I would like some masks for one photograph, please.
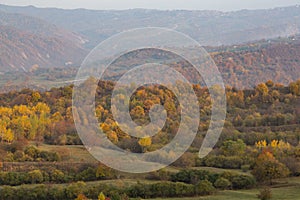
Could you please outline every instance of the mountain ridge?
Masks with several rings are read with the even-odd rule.
[[[300,6],[294,6],[262,10],[245,10],[229,12],[213,11],[183,10],[151,10],[143,9],[121,10],[97,10],[79,9],[71,10],[52,8],[19,7],[0,5],[0,10],[15,13],[21,13],[41,18],[51,23],[83,35],[90,41],[86,46],[92,48],[102,41],[114,34],[133,28],[152,26],[171,28],[189,35],[205,46],[210,45],[216,46],[221,45],[230,45],[243,43],[249,41],[288,36],[300,33]]]

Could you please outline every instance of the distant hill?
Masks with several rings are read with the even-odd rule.
[[[92,48],[101,41],[118,32],[132,28],[151,26],[166,27],[180,31],[191,36],[203,45],[227,45],[238,44],[251,41],[271,38],[291,36],[300,33],[300,7],[296,6],[264,10],[244,10],[232,12],[206,11],[188,11],[182,10],[168,11],[137,9],[118,11],[97,11],[81,9],[69,10],[50,8],[37,8],[32,6],[24,7],[19,7],[0,5],[0,10],[15,13],[21,13],[37,17],[64,28],[84,35],[90,41],[85,45]]]
[[[238,45],[223,47],[221,47],[214,49],[207,48],[219,69],[226,84],[240,88],[250,88],[262,82],[265,82],[269,80],[286,85],[293,81],[300,79],[300,36],[298,36],[273,40],[267,40],[249,43],[244,45]]]
[[[82,46],[84,42],[83,38],[76,34],[66,30],[61,29],[56,26],[45,21],[37,18],[20,14],[15,14],[0,12],[0,72],[11,71],[27,71],[34,67],[56,67],[63,66],[67,63],[81,64],[80,63],[85,54],[85,50]]]
[[[19,7],[0,5],[0,85],[30,87],[38,85],[42,88],[50,87],[52,83],[56,85],[70,83],[75,76],[76,70],[90,49],[103,40],[114,34],[127,29],[148,26],[159,26],[172,28],[187,33],[205,45],[218,66],[226,84],[242,88],[248,88],[270,79],[285,84],[300,78],[300,7],[296,6],[266,10],[245,10],[234,12],[202,11],[166,11],[137,9],[120,11],[95,11],[82,9],[72,10],[67,10],[51,8]],[[21,84],[15,80],[22,76],[23,71],[26,76]],[[62,73],[61,69],[56,70],[57,66],[64,68]],[[114,78],[119,77],[115,71]]]
[[[240,45],[225,46],[217,47],[205,47],[217,65],[222,76],[225,84],[231,86],[238,88],[252,88],[258,84],[269,80],[286,85],[300,78],[300,35],[295,37],[272,39],[274,40],[263,40]],[[72,83],[75,79],[78,67],[69,66],[62,68],[40,68],[26,73],[19,71],[18,73],[14,72],[7,73],[0,78],[0,91],[8,91],[27,87],[44,90],[53,87],[58,87]],[[162,58],[173,66],[183,74],[188,76],[188,80],[195,83],[202,79],[190,70],[185,63],[176,63],[172,56],[164,54],[160,52],[148,50],[142,50],[139,52],[133,52],[124,57],[114,64],[112,70],[108,70],[105,76],[109,80],[117,80],[121,74],[129,70],[124,66],[134,66],[139,64],[141,60],[149,60],[155,62]]]

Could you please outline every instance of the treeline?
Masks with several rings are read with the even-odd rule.
[[[0,172],[0,185],[4,185],[15,186],[26,184],[35,184],[46,183],[44,184],[55,183],[57,184],[62,183],[69,183],[79,181],[88,181],[107,180],[116,178],[116,175],[114,171],[102,165],[97,166],[99,167],[89,167],[85,168],[83,167],[76,169],[69,170],[65,169],[57,169],[51,166],[48,170],[36,169],[30,171],[12,172]]]
[[[87,184],[83,182],[75,182],[68,185],[46,185],[42,184],[40,185],[26,186],[24,185],[16,187],[5,186],[0,189],[0,197],[5,200],[22,199],[30,200],[35,199],[77,199],[81,198],[92,199],[100,199],[101,196],[105,196],[113,200],[124,200],[129,198],[144,198],[169,197],[177,197],[200,196],[212,194],[218,189],[224,190],[225,189],[242,189],[251,188],[256,185],[255,179],[250,175],[234,173],[230,172],[216,173],[200,170],[183,170],[176,173],[167,173],[163,171],[153,173],[164,173],[166,180],[156,183],[144,183],[138,182],[135,184],[124,185],[124,187],[118,187],[106,184]],[[35,172],[31,172],[32,175]]]

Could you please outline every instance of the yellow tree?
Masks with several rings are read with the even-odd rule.
[[[14,140],[14,134],[11,129],[7,129],[4,134],[2,139],[7,142],[10,143]]]
[[[104,194],[102,193],[104,192],[101,192],[98,197],[98,200],[105,200],[106,198]]]
[[[0,121],[0,137],[2,141],[10,143],[14,140],[14,135],[12,131],[10,131],[12,130],[7,128],[7,123],[5,121],[1,120]]]
[[[14,106],[13,108],[13,112],[14,116],[28,116],[32,114],[32,110],[28,107],[25,105],[22,105],[18,106]]]
[[[257,143],[255,144],[257,148],[261,148],[259,149],[266,147],[267,147],[267,143],[266,140],[262,140],[262,141],[255,142]]]
[[[114,131],[109,131],[107,134],[108,140],[109,138],[111,142],[112,141],[114,144],[118,143],[118,136],[116,132]]]
[[[32,125],[28,116],[25,115],[23,116],[14,117],[12,120],[12,125],[15,132],[15,133],[19,134],[16,136],[21,137],[25,137],[27,138],[32,127]]]
[[[152,141],[151,137],[143,137],[145,138],[141,138],[138,142],[139,144],[142,148],[144,152],[146,151],[147,147],[151,146],[152,142]]]
[[[34,103],[35,103],[39,101],[41,97],[40,93],[38,92],[33,92],[31,96],[33,104]]]

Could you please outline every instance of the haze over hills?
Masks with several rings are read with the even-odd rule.
[[[0,34],[0,46],[1,50],[0,65],[1,72],[14,71],[24,71],[26,72],[38,67],[51,67],[58,66],[58,67],[73,63],[79,65],[85,51],[80,47],[67,40],[63,40],[59,38],[53,37],[47,37],[40,35],[32,34],[25,31],[21,31],[15,28],[7,26],[0,26],[1,31]]]
[[[35,76],[40,80],[39,76],[49,69],[53,71],[57,67],[71,66],[77,68],[89,51],[100,42],[112,35],[131,28],[150,26],[167,27],[183,32],[198,40],[201,44],[206,45],[220,70],[226,83],[238,87],[251,87],[269,79],[286,84],[299,78],[300,46],[299,38],[300,30],[300,7],[296,6],[264,10],[245,10],[233,12],[205,11],[187,11],[181,10],[167,11],[138,9],[118,11],[98,11],[81,9],[73,10],[68,10],[52,8],[21,7],[0,5],[0,72],[5,73],[10,71],[10,75],[1,77],[3,83],[12,81],[15,71],[30,73],[26,77]],[[59,81],[70,81],[70,77],[75,77],[74,69],[61,75],[59,69]],[[55,80],[56,76],[55,71],[53,76],[45,76],[43,80]],[[46,70],[31,74],[38,67]],[[281,37],[284,39],[275,39],[270,42],[261,39],[277,38]]]
[[[287,38],[280,38],[269,40],[264,40],[252,42],[246,44],[215,47],[205,47],[212,57],[216,64],[223,78],[225,84],[231,86],[238,88],[253,88],[258,84],[269,80],[286,85],[293,81],[298,80],[300,76],[300,35]],[[41,68],[25,73],[21,71],[17,72],[13,71],[7,73],[1,77],[0,86],[0,91],[6,91],[24,88],[25,87],[45,90],[54,87],[72,84],[75,78],[79,66],[69,66],[62,68]],[[151,59],[155,62],[157,53],[145,51],[140,53],[138,57],[134,56],[127,60],[125,64],[134,65],[136,61],[147,60]],[[122,66],[120,73],[116,71],[107,75],[113,80],[118,79],[120,74],[124,72],[122,61],[119,66]],[[183,73],[185,65],[175,63],[175,68]],[[189,77],[194,82],[198,82],[197,77]],[[194,75],[193,73],[187,73],[187,74]]]
[[[118,11],[104,10],[100,11],[81,9],[69,10],[50,8],[37,8],[32,6],[24,7],[6,6],[1,4],[0,10],[13,13],[21,13],[41,18],[49,22],[81,34],[85,36],[90,41],[86,46],[93,47],[103,40],[115,33],[132,28],[152,26],[171,28],[180,31],[189,35],[200,42],[203,46],[212,45],[226,45],[237,44],[255,40],[270,38],[290,36],[300,32],[300,7],[296,6],[272,9],[264,10],[244,10],[233,12],[207,11],[193,11],[177,10],[171,11],[153,10],[137,9]]]
[[[0,47],[1,51],[0,62],[0,71],[2,72],[16,70],[26,71],[30,70],[33,66],[47,67],[62,66],[69,62],[79,65],[86,52],[82,46],[84,43],[84,39],[78,34],[60,28],[48,22],[38,18],[21,14],[0,12]]]

